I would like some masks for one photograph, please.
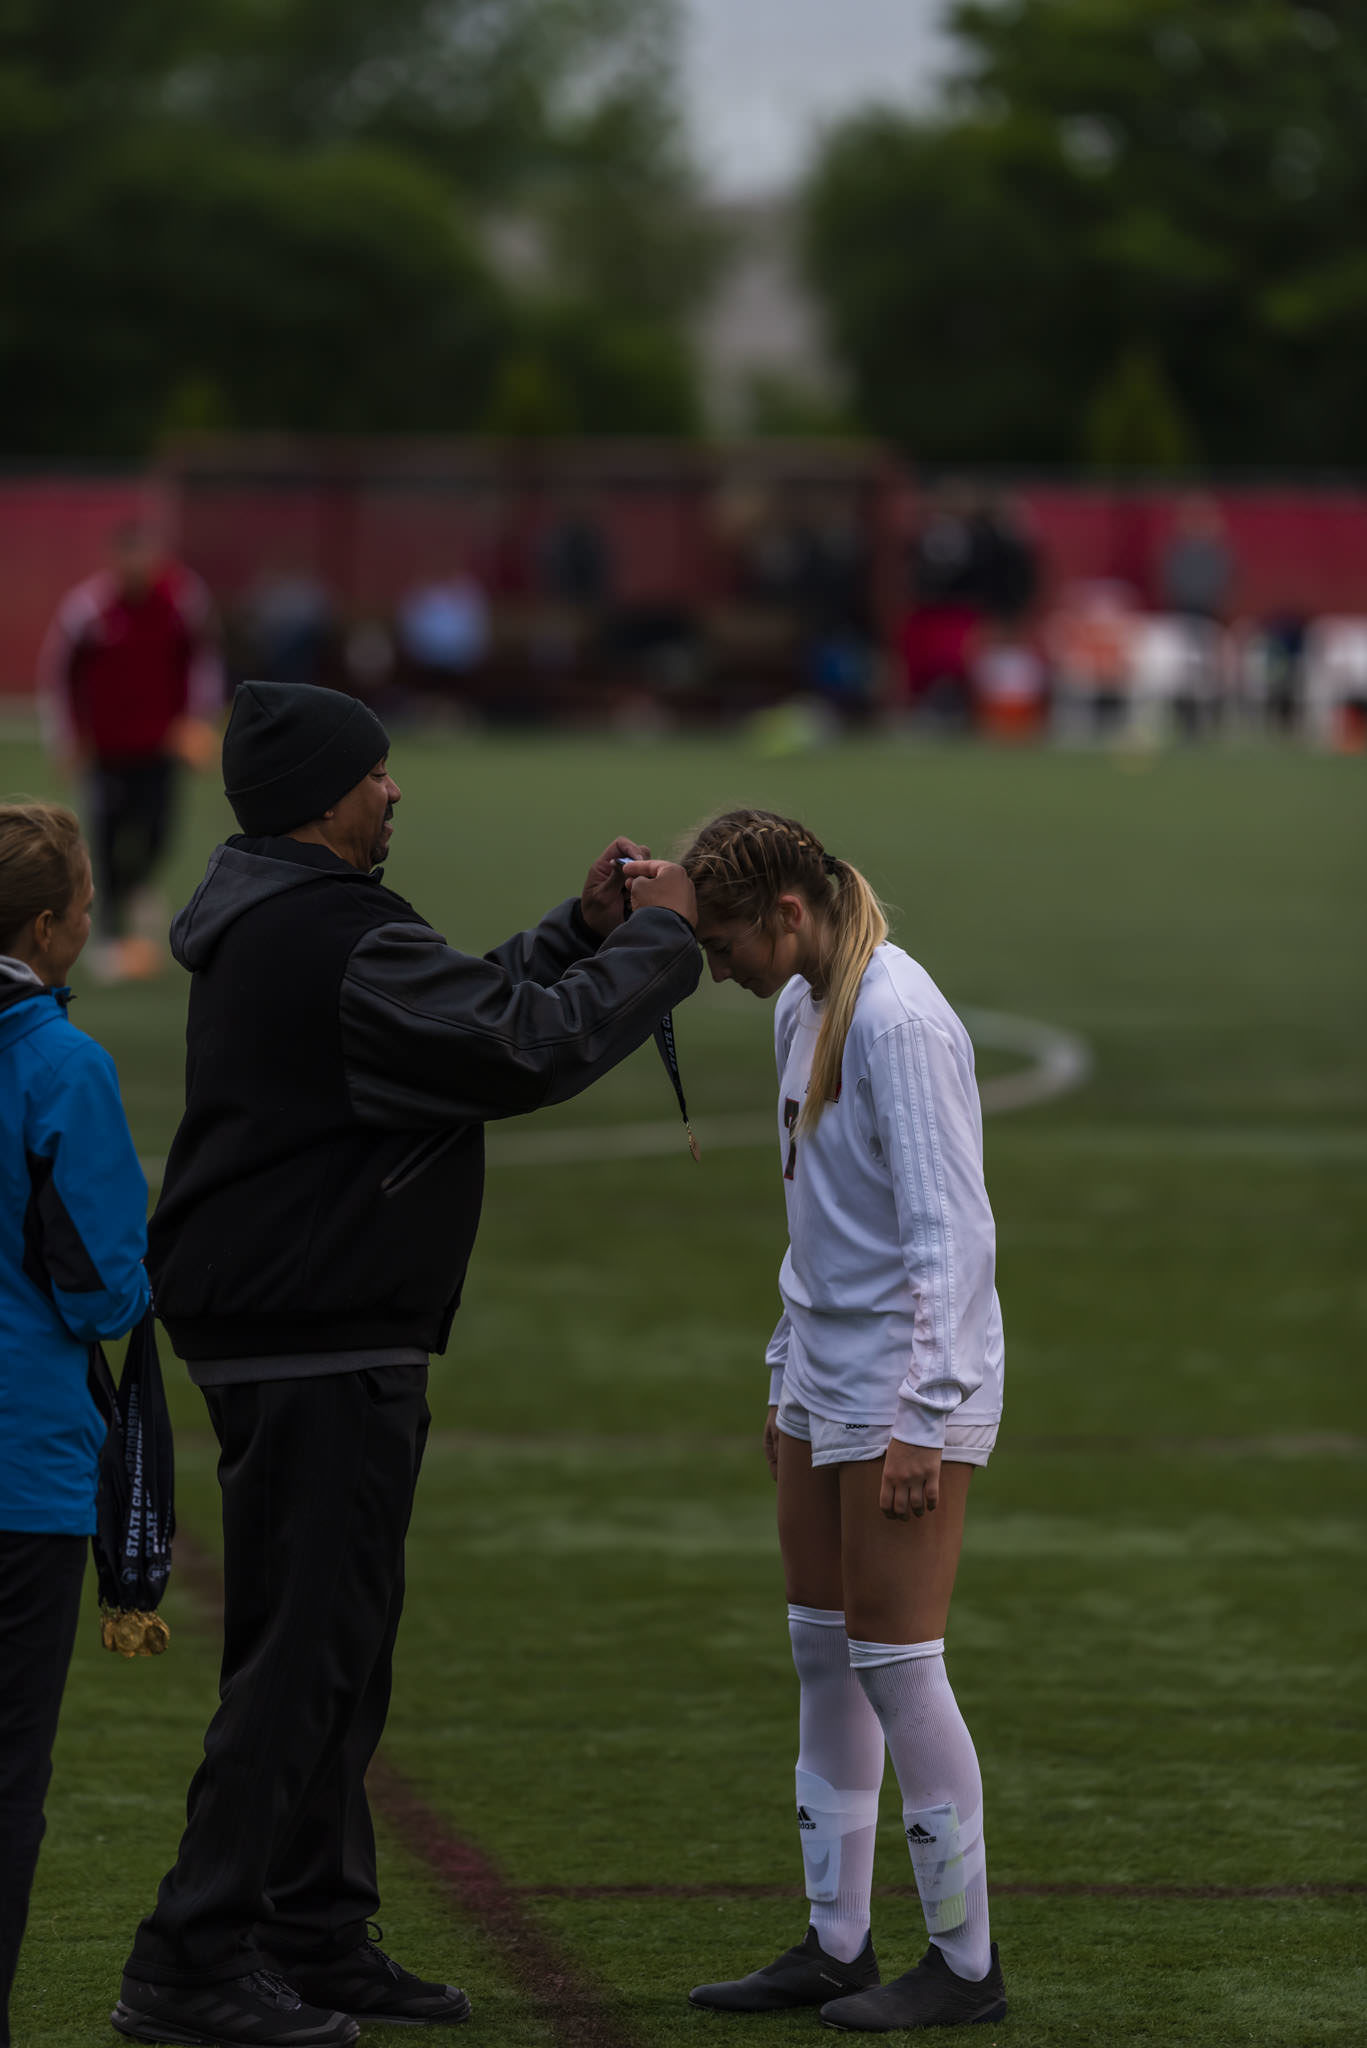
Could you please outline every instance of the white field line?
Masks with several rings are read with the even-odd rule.
[[[979,1091],[984,1115],[1016,1111],[1048,1101],[1079,1086],[1090,1074],[1093,1059],[1088,1044],[1075,1034],[1037,1020],[994,1011],[965,1009],[962,1016],[975,1045],[1023,1055],[1027,1063],[1021,1070],[981,1081]],[[493,1125],[487,1133],[487,1162],[490,1167],[538,1167],[667,1156],[686,1148],[681,1123],[674,1119],[617,1125],[515,1130]],[[775,1115],[756,1113],[719,1119],[697,1118],[694,1123],[702,1151],[753,1149],[779,1144]],[[144,1157],[141,1163],[150,1185],[158,1185],[165,1166],[165,1157]]]
[[[1075,1034],[1032,1019],[991,1011],[965,1010],[964,1020],[976,1045],[1022,1054],[1028,1062],[1020,1071],[983,1080],[980,1095],[984,1115],[1014,1111],[1045,1102],[1082,1084],[1092,1069],[1088,1044]],[[685,1149],[682,1128],[677,1118],[625,1125],[548,1130],[491,1128],[488,1135],[489,1166],[540,1166],[667,1156]],[[718,1119],[699,1116],[694,1124],[702,1152],[779,1146],[777,1123],[774,1113],[754,1113]]]
[[[1271,1162],[1284,1165],[1367,1164],[1367,1129],[1262,1125],[1181,1126],[1169,1124],[1139,1125],[1100,1124],[1034,1132],[1029,1140],[1033,1147],[1122,1161],[1180,1157],[1191,1160]]]
[[[962,1016],[975,1045],[1023,1055],[1028,1064],[1017,1072],[987,1078],[978,1084],[983,1114],[1003,1113],[1035,1106],[1078,1088],[1089,1078],[1093,1064],[1091,1048],[1082,1037],[1059,1027],[1025,1017],[988,1010],[966,1009]]]
[[[1150,1434],[1010,1437],[1002,1449],[1019,1454],[1110,1456],[1154,1455],[1244,1460],[1362,1459],[1367,1456],[1367,1437],[1349,1432],[1321,1431],[1264,1435],[1194,1436]],[[591,1458],[669,1453],[687,1456],[715,1451],[748,1453],[759,1449],[759,1430],[744,1434],[667,1433],[620,1436],[593,1433],[521,1434],[452,1429],[432,1431],[427,1442],[432,1450],[510,1455],[529,1454]],[[208,1431],[205,1439],[218,1447]]]
[[[1324,1431],[1283,1434],[1210,1436],[1091,1434],[1072,1436],[1025,1435],[1010,1437],[1001,1452],[1052,1457],[1075,1455],[1128,1457],[1158,1455],[1177,1458],[1292,1461],[1326,1459],[1362,1460],[1367,1457],[1367,1436],[1346,1432]],[[690,1458],[706,1454],[759,1453],[759,1430],[743,1433],[669,1432],[608,1434],[591,1432],[527,1433],[450,1429],[431,1431],[426,1443],[432,1452],[518,1457],[529,1456],[595,1461],[667,1455]],[[202,1447],[206,1455],[217,1454],[217,1442],[208,1428],[177,1427],[175,1440]]]

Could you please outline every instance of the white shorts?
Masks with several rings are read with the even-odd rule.
[[[795,1399],[785,1394],[777,1407],[777,1428],[784,1434],[810,1444],[812,1466],[828,1466],[883,1457],[892,1438],[892,1424],[846,1422],[815,1415]],[[942,1462],[985,1466],[995,1446],[998,1421],[960,1421],[951,1416],[947,1423]]]

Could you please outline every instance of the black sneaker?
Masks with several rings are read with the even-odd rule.
[[[939,1949],[932,1943],[918,1965],[889,1983],[823,2004],[820,2019],[829,2026],[850,2031],[892,2031],[1000,2021],[1008,2011],[996,1942],[991,1945],[991,1965],[987,1976],[978,1982],[960,1977],[952,1970]]]
[[[192,1988],[148,1983],[124,1975],[119,2002],[110,2015],[115,2030],[132,2039],[150,2043],[175,2044],[175,2048],[234,2048],[238,2044],[251,2044],[251,2048],[348,2048],[359,2036],[358,2023],[341,2010],[307,2004],[290,1983],[272,1971],[261,1971]]]
[[[689,1993],[690,2002],[698,2006],[737,2012],[759,2012],[813,2005],[879,1984],[878,1967],[870,1936],[859,1956],[848,1964],[828,1955],[821,1947],[814,1927],[809,1926],[803,1941],[766,1966],[738,1980],[695,1986]]]
[[[464,1991],[450,1985],[424,1981],[401,1967],[379,1947],[376,1940],[367,1939],[361,1945],[325,1962],[288,1961],[282,1966],[303,1995],[316,2003],[336,2007],[358,2020],[399,2025],[457,2025],[470,2017],[471,2005]]]

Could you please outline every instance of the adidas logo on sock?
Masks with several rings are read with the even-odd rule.
[[[804,1806],[799,1806],[797,1811],[799,1829],[816,1830],[817,1824],[811,1817]]]
[[[906,1828],[907,1841],[925,1844],[934,1843],[938,1838],[930,1833],[918,1823]]]

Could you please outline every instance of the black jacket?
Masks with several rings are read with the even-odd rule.
[[[701,967],[690,926],[671,910],[643,909],[600,945],[572,900],[483,958],[457,954],[401,897],[321,847],[285,838],[235,838],[215,850],[200,888],[172,927],[173,953],[192,973],[187,1036],[186,1101],[148,1237],[156,1310],[188,1362],[400,1346],[444,1350],[477,1228],[483,1188],[483,1122],[572,1098],[645,1040],[662,1014],[695,989]]]

